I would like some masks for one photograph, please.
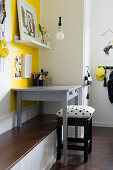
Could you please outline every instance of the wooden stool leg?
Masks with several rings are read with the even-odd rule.
[[[61,159],[61,151],[62,137],[62,126],[61,125],[57,125],[57,145],[58,143],[57,150],[57,160]]]
[[[89,130],[88,126],[88,122],[86,122],[84,128],[84,162],[87,162],[88,160],[88,136],[89,132],[87,131],[89,131],[88,128]]]
[[[93,152],[92,151],[92,118],[91,118],[89,126],[89,140],[90,140],[89,153]]]
[[[75,126],[75,138],[79,137],[78,136],[78,126]]]

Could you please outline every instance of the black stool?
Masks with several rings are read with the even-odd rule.
[[[73,138],[68,137],[67,140],[68,141],[67,148],[69,150],[75,150],[84,151],[84,162],[87,162],[88,160],[88,153],[91,153],[92,151],[92,120],[93,112],[96,110],[92,108],[92,110],[90,109],[90,111],[86,111],[82,106],[82,110],[77,108],[77,107],[81,107],[79,106],[67,106],[71,108],[70,111],[68,108],[68,116],[70,112],[72,117],[68,117],[68,123],[67,124],[68,126],[72,126],[79,127],[77,126],[84,127],[84,138],[73,137]],[[61,157],[61,149],[63,149],[62,136],[62,128],[63,122],[62,113],[60,112],[58,113],[57,114],[57,144],[58,142],[57,151],[57,159],[60,159]],[[79,116],[82,115],[81,117],[77,117],[77,112],[79,109]],[[75,117],[72,115],[72,111],[74,113]],[[86,117],[85,113],[88,113]],[[92,107],[88,107],[90,108]]]

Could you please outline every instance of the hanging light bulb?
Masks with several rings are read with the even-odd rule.
[[[59,40],[63,40],[64,39],[64,35],[62,31],[62,26],[61,17],[59,17],[58,29],[58,33],[56,34],[56,38]]]
[[[62,31],[62,26],[61,17],[59,17],[58,29],[58,33],[56,34],[56,38],[59,40],[63,40],[64,39],[64,35]],[[60,2],[59,1],[60,7],[60,16],[61,14],[61,0],[59,0]]]

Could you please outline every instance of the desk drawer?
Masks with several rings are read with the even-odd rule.
[[[79,95],[78,94],[79,90],[74,90],[70,92],[68,92],[67,97],[68,100],[70,100],[75,97]]]

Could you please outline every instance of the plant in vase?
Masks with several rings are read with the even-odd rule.
[[[42,27],[39,23],[39,28],[40,34],[41,42],[44,43],[44,36],[47,32],[45,29],[45,27]]]

